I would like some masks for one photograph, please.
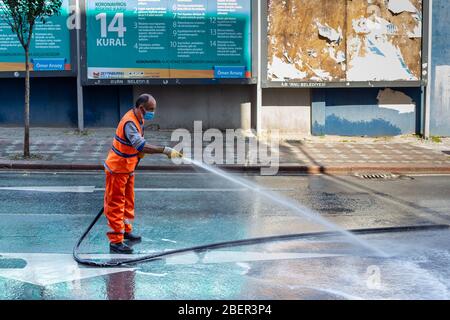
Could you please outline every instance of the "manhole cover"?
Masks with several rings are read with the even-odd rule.
[[[371,180],[393,180],[398,179],[402,176],[398,175],[389,173],[356,173],[355,176],[362,179]]]

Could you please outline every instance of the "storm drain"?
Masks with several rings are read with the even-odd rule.
[[[442,151],[444,154],[449,155],[450,155],[450,151]]]
[[[398,175],[389,173],[356,173],[355,176],[362,179],[369,180],[393,180],[398,179],[402,176]]]

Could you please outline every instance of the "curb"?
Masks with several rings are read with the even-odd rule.
[[[419,173],[424,174],[428,173],[433,174],[450,174],[450,166],[419,166],[409,165],[387,166],[370,165],[358,166],[320,166],[314,165],[310,166],[290,164],[280,164],[278,172],[282,173],[320,174],[351,174],[365,172],[390,173],[408,174]],[[47,163],[30,163],[0,162],[0,170],[48,170],[79,171],[103,171],[104,167],[100,164],[83,164]],[[191,172],[197,172],[201,170],[189,165],[141,165],[137,171],[168,171]],[[236,172],[251,172],[255,173],[266,167],[258,165],[249,166],[235,165],[218,165],[217,168],[227,171]]]

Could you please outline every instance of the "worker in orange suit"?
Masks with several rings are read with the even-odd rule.
[[[135,217],[134,204],[134,183],[135,179],[134,172],[139,161],[146,154],[166,154],[170,159],[183,157],[181,153],[169,147],[161,147],[148,144],[144,138],[144,121],[149,121],[154,118],[156,107],[156,101],[150,94],[143,94],[137,100],[134,108],[128,111],[123,117],[119,123],[115,133],[112,147],[104,164],[106,176],[106,184],[104,200],[104,211],[111,231],[107,233],[110,243],[110,251],[113,253],[130,254],[134,251],[129,244],[136,243],[141,241],[141,237],[133,233],[132,223]]]

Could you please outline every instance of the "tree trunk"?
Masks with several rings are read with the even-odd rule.
[[[30,142],[29,137],[30,123],[30,116],[29,112],[30,106],[30,87],[29,52],[28,47],[25,51],[25,64],[26,68],[25,85],[25,95],[24,118],[24,158],[30,158]]]

